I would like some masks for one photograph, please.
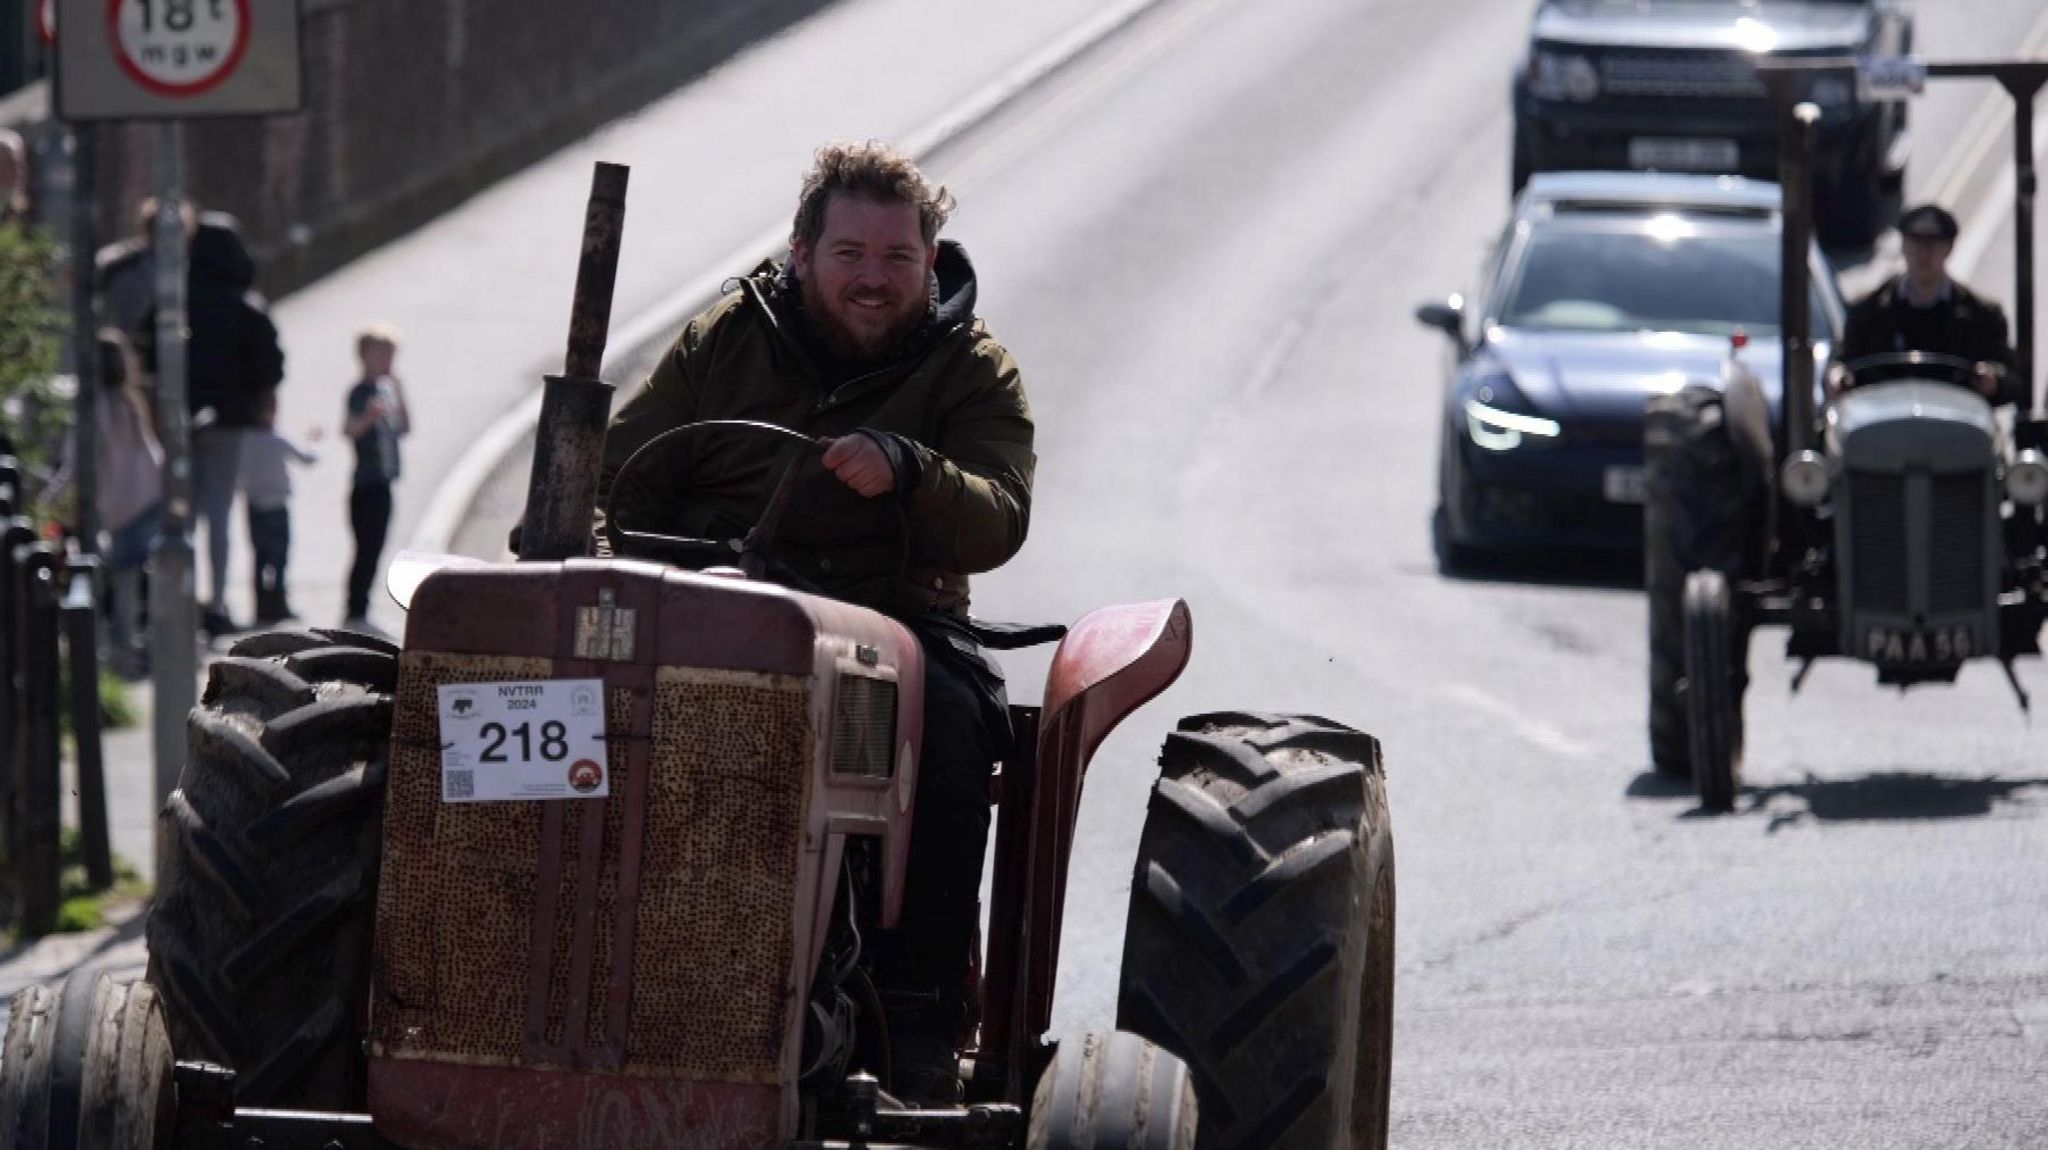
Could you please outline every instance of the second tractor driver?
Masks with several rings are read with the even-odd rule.
[[[608,491],[626,459],[664,430],[709,419],[774,423],[826,441],[786,505],[774,557],[817,591],[892,615],[917,633],[927,658],[925,725],[902,928],[868,946],[888,1011],[896,1090],[911,1102],[946,1105],[959,1096],[955,1040],[967,1016],[966,970],[979,916],[978,897],[990,816],[988,776],[1010,742],[1004,683],[966,625],[970,574],[993,570],[1017,553],[1027,534],[1035,433],[1018,366],[974,313],[977,280],[962,247],[936,237],[951,212],[952,198],[894,149],[874,142],[823,147],[803,184],[786,265],[763,264],[688,325],[639,393],[620,410],[609,429],[601,486]],[[706,434],[659,455],[648,473],[636,469],[613,503],[622,526],[709,539],[738,538],[761,512],[779,473],[782,450],[765,438]]]
[[[1850,308],[1830,379],[1833,391],[1856,385],[1846,366],[1868,356],[1913,351],[1951,355],[1975,363],[1974,389],[1994,405],[2027,403],[2027,383],[2018,377],[2003,310],[1950,277],[1946,267],[1960,229],[1954,216],[1938,205],[1926,204],[1903,213],[1898,225],[1906,269]]]

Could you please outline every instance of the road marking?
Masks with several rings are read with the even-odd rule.
[[[921,159],[987,122],[1034,87],[1153,10],[1175,0],[1120,0],[977,91],[950,113],[903,138],[899,145],[908,154]],[[447,553],[486,481],[534,430],[542,401],[538,388],[485,429],[442,478],[408,545],[412,550]],[[614,328],[601,374],[642,356],[646,345],[669,335],[718,295],[719,287],[735,273],[777,253],[788,238],[786,225],[776,225],[713,266],[710,270]]]
[[[1579,759],[1594,758],[1592,748],[1572,738],[1552,725],[1526,715],[1509,703],[1468,684],[1453,684],[1444,690],[1454,700],[1489,714],[1503,721],[1530,744],[1561,757]]]
[[[2004,233],[2017,192],[2017,162],[2009,157],[2002,166],[1997,179],[1977,210],[1971,214],[1951,258],[1951,268],[1956,280],[1969,280],[1994,241]],[[2048,121],[2037,118],[2033,144],[2037,169],[2048,157]]]
[[[2003,140],[2012,118],[2011,98],[2001,89],[1994,89],[1983,100],[1958,138],[1963,141],[1955,150],[1952,158],[1944,160],[1945,177],[1936,190],[1932,202],[1953,207],[1966,192],[1969,184],[1989,157],[1991,149]],[[2022,42],[2016,58],[2030,58],[2048,47],[2048,10],[2043,15]]]

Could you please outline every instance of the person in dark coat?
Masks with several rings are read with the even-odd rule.
[[[1939,206],[1928,203],[1902,214],[1899,225],[1906,270],[1851,306],[1831,380],[1836,387],[1854,386],[1854,362],[1870,356],[1913,351],[1950,355],[1975,362],[1974,390],[1995,404],[2025,404],[2028,382],[2018,377],[2006,316],[1998,304],[1984,299],[1949,276],[1947,264],[1960,228],[1954,216]]]
[[[192,418],[191,457],[192,496],[198,518],[206,523],[208,572],[201,617],[202,629],[212,638],[235,631],[225,601],[231,530],[230,513],[237,488],[244,430],[258,425],[266,400],[283,379],[284,358],[277,330],[268,315],[266,301],[254,291],[255,265],[238,231],[222,223],[228,218],[211,213],[210,225],[193,229],[187,282],[188,336],[186,351],[187,406]],[[156,319],[153,305],[142,317],[137,334],[149,372],[156,371]]]

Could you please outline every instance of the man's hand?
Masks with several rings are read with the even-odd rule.
[[[856,433],[824,441],[823,465],[845,484],[863,497],[872,498],[894,490],[896,479],[888,454],[868,435]]]
[[[1998,367],[1992,363],[1980,361],[1975,366],[1975,388],[1985,398],[1995,400],[2000,393],[2003,377]]]

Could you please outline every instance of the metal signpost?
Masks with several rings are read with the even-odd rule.
[[[55,0],[57,113],[68,122],[160,120],[156,168],[157,395],[165,457],[163,527],[152,553],[151,641],[155,688],[155,788],[160,801],[175,787],[185,750],[184,718],[196,702],[196,605],[191,536],[190,446],[186,370],[186,253],[183,121],[189,118],[286,114],[300,109],[304,99],[299,0]]]

